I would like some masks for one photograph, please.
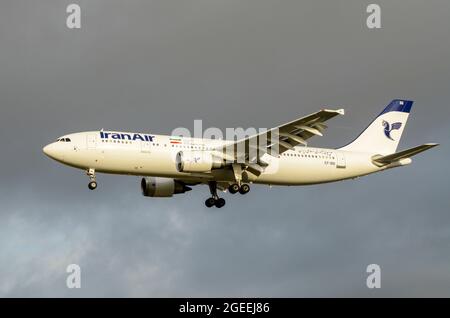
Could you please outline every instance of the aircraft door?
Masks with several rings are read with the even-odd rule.
[[[151,142],[147,141],[141,141],[141,152],[144,153],[150,153],[151,151]]]
[[[346,159],[344,153],[340,152],[337,152],[335,153],[336,157],[336,168],[346,168]]]
[[[97,135],[95,134],[90,134],[88,135],[87,136],[87,149],[96,149],[97,143]]]

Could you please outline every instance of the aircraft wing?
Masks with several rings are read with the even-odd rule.
[[[256,164],[264,167],[264,163],[259,160],[265,153],[276,155],[280,154],[300,144],[307,146],[307,140],[314,136],[323,136],[323,131],[328,127],[323,123],[338,115],[344,115],[344,109],[333,110],[327,109],[323,109],[317,112],[301,118],[299,118],[271,129],[237,141],[224,145],[221,150],[227,154],[226,159],[239,163],[247,163],[251,166]],[[274,153],[272,150],[278,148],[278,151]]]

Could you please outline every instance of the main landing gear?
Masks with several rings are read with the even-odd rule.
[[[225,204],[225,200],[223,198],[219,198],[217,192],[217,183],[216,181],[212,181],[208,183],[211,194],[211,197],[209,198],[205,201],[205,205],[209,208],[213,207],[214,206],[218,208],[222,208]],[[238,192],[242,194],[247,194],[250,190],[250,186],[247,184],[241,184],[240,186],[236,183],[230,185],[228,189],[231,194],[234,194]]]
[[[233,164],[232,166],[233,174],[234,172],[235,183],[231,184],[228,188],[228,189],[231,194],[234,194],[238,192],[243,195],[249,192],[251,187],[247,184],[243,183],[241,183],[242,177],[242,171],[243,173],[242,166],[239,164]]]
[[[90,181],[88,185],[88,188],[91,190],[95,190],[97,187],[96,177],[95,173],[95,169],[89,169],[87,170],[87,174],[89,177]]]
[[[241,194],[245,194],[249,192],[250,190],[250,186],[247,184],[241,184],[241,186],[240,186],[236,183],[232,184],[231,184],[228,189],[231,194],[234,194],[238,192]]]
[[[212,181],[208,183],[210,191],[211,195],[212,196],[205,201],[205,205],[209,208],[213,206],[215,206],[218,208],[220,208],[224,206],[225,205],[225,201],[223,198],[219,198],[217,192],[217,182],[213,181]]]

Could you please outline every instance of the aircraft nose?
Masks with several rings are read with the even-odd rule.
[[[50,157],[52,157],[53,154],[54,156],[54,146],[51,145],[53,144],[49,144],[44,147],[43,147],[42,151],[43,149],[44,154]]]
[[[47,145],[42,149],[44,153],[44,154],[53,159],[57,160],[61,160],[63,159],[59,153],[59,152],[55,143],[52,143]]]
[[[44,146],[42,150],[44,153],[44,154],[48,155],[49,153],[49,145],[45,145],[47,146]]]

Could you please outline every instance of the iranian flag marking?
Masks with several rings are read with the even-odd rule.
[[[182,137],[170,137],[170,143],[173,144],[180,144],[182,143],[181,138]]]

